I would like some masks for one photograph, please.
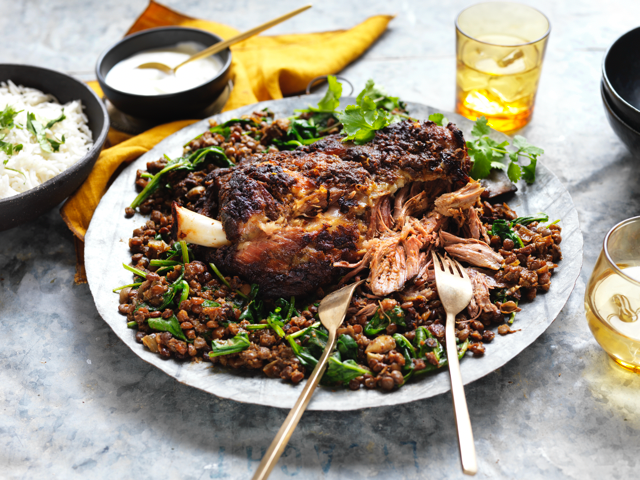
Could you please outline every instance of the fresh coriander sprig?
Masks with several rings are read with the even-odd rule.
[[[7,104],[4,109],[0,113],[0,151],[4,151],[9,158],[24,148],[22,144],[13,144],[4,141],[8,131],[15,127],[15,117],[22,111],[16,111],[12,106]],[[3,164],[6,165],[9,159],[8,158],[4,160]]]
[[[41,122],[37,120],[35,114],[27,112],[27,121],[26,125],[27,129],[37,140],[40,146],[41,150],[48,153],[57,152],[59,151],[61,145],[65,143],[65,137],[63,134],[61,140],[57,140],[56,138],[50,138],[46,136],[46,130],[50,128],[57,123],[65,119],[64,110],[59,117],[48,122],[43,126]]]
[[[342,92],[342,84],[332,75],[327,75],[328,89],[323,98],[318,103],[317,107],[310,106],[306,109],[299,109],[293,110],[297,113],[335,113],[339,105]]]
[[[355,144],[365,144],[373,139],[376,131],[380,130],[391,124],[399,121],[404,118],[414,120],[404,113],[407,106],[396,97],[389,97],[381,87],[376,86],[371,78],[357,97],[355,105],[348,105],[343,112],[336,112],[335,115],[343,126],[343,130],[347,135],[342,141],[352,140]]]
[[[538,157],[544,153],[543,149],[530,144],[524,137],[516,135],[512,144],[517,150],[507,150],[506,147],[510,145],[508,141],[499,142],[489,137],[490,128],[485,117],[480,117],[475,123],[471,133],[475,139],[467,142],[468,153],[474,163],[470,175],[475,179],[481,179],[488,176],[492,168],[506,170],[509,178],[515,184],[521,177],[528,183],[533,183],[535,179],[535,173]],[[530,161],[528,165],[522,166],[518,164],[520,157],[527,157]],[[505,155],[509,155],[510,163],[506,167],[501,161]]]
[[[429,114],[428,120],[433,121],[436,125],[444,127],[448,125],[449,121],[442,113],[435,113],[430,115]]]

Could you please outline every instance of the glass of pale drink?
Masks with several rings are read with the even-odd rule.
[[[604,240],[603,247],[587,286],[585,297],[585,306],[588,323],[595,338],[600,345],[612,358],[616,363],[629,370],[640,373],[640,217],[634,217],[623,221],[611,229]]]

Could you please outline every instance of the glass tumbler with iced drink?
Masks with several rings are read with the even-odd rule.
[[[609,354],[614,361],[626,369],[640,373],[640,217],[634,217],[626,220],[613,227],[605,238],[603,247],[587,286],[585,297],[585,307],[588,323],[593,335],[602,348]]]
[[[471,6],[460,13],[456,21],[457,75],[456,88],[456,110],[464,116],[473,120],[483,116],[487,118],[491,127],[504,132],[512,132],[526,125],[531,119],[550,27],[548,19],[539,11],[528,6],[515,3],[489,2]]]

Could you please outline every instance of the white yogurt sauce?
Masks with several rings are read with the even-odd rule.
[[[117,63],[107,74],[105,80],[108,85],[117,90],[128,93],[147,96],[173,93],[187,90],[198,86],[210,80],[221,70],[223,65],[218,57],[214,55],[192,62],[179,68],[175,74],[168,74],[156,69],[141,69],[135,68],[143,63],[158,62],[173,68],[204,48],[203,46],[193,42],[178,43],[175,47],[166,47],[143,51]]]

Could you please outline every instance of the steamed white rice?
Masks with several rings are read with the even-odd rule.
[[[35,89],[19,86],[10,81],[0,83],[0,112],[9,104],[17,111],[21,111],[15,118],[16,126],[9,130],[3,141],[13,144],[22,144],[24,149],[9,157],[4,151],[0,151],[0,198],[7,198],[35,187],[57,175],[81,159],[93,146],[92,135],[80,100],[73,101],[61,106],[55,97]],[[47,132],[47,137],[60,139],[65,135],[65,143],[61,145],[58,152],[49,153],[41,150],[38,140],[26,129],[27,112],[35,114],[37,120],[44,125],[50,120],[60,117],[63,109],[66,119],[53,125]]]

